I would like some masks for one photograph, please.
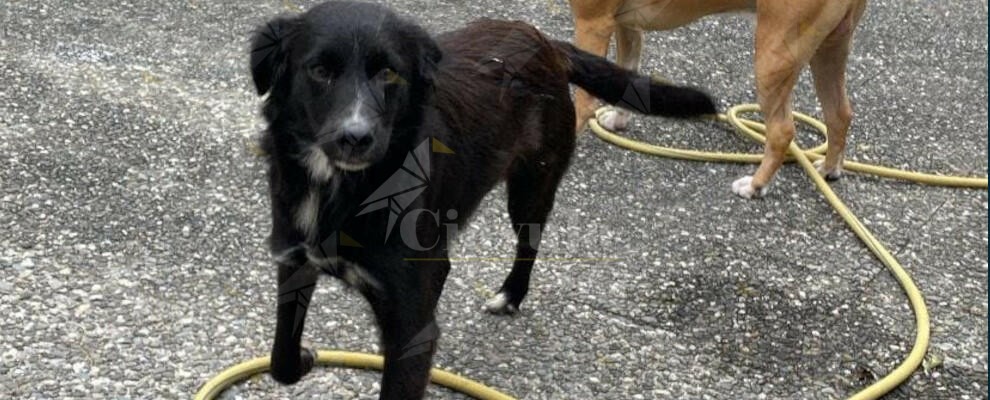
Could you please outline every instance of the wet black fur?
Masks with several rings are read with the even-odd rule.
[[[418,27],[380,6],[365,3],[329,2],[298,16],[278,17],[258,29],[253,38],[250,70],[259,95],[268,94],[262,113],[270,125],[261,143],[268,154],[272,218],[270,245],[278,266],[279,298],[271,374],[278,382],[295,383],[312,367],[313,355],[300,346],[305,311],[320,272],[342,277],[359,267],[362,278],[354,285],[370,303],[379,327],[386,361],[381,390],[382,399],[415,399],[423,396],[438,333],[433,316],[449,267],[447,240],[454,226],[462,226],[488,191],[500,181],[506,180],[511,221],[519,234],[515,262],[501,289],[516,308],[526,294],[539,240],[525,224],[544,224],[552,207],[556,189],[568,165],[575,144],[573,107],[567,84],[577,83],[598,97],[650,114],[685,116],[711,113],[715,110],[709,97],[698,91],[659,84],[561,42],[550,41],[525,23],[484,20],[434,38]],[[382,125],[390,127],[387,148],[376,162],[360,172],[337,171],[327,182],[313,181],[301,159],[301,150],[315,139],[309,111],[313,103],[343,100],[332,95],[317,97],[305,76],[304,60],[315,51],[355,46],[360,54],[386,53],[387,62],[405,81],[389,91],[381,103]],[[388,209],[357,215],[367,197],[400,168],[408,154],[424,140],[437,140],[455,153],[431,153],[431,172],[424,192],[402,212],[426,209],[414,223],[415,237],[425,250],[404,241],[399,223],[386,239]],[[310,190],[320,191],[322,199],[315,233],[308,236],[293,223],[294,211]],[[337,31],[354,41],[328,41],[321,32]],[[331,256],[347,262],[324,265],[311,260]],[[622,102],[631,87],[640,100]],[[345,68],[356,60],[328,60]]]

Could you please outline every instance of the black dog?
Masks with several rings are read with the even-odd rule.
[[[380,329],[385,359],[381,399],[411,399],[423,397],[438,332],[433,313],[449,269],[447,242],[496,183],[506,179],[509,211],[518,236],[515,264],[488,310],[497,313],[515,312],[526,293],[539,242],[539,229],[546,221],[575,145],[573,108],[567,84],[574,83],[606,101],[644,113],[681,117],[715,113],[711,99],[699,91],[656,83],[562,42],[549,40],[524,23],[483,20],[433,39],[422,29],[382,7],[366,3],[334,2],[320,5],[302,15],[275,18],[254,34],[250,68],[259,95],[269,93],[262,112],[270,125],[261,143],[268,154],[273,226],[269,242],[278,268],[279,296],[271,375],[281,383],[294,383],[313,366],[313,354],[300,346],[306,308],[321,271],[345,280],[369,301]]]

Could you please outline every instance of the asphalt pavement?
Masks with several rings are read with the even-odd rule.
[[[270,226],[263,163],[247,145],[263,127],[247,69],[247,37],[253,28],[275,14],[308,8],[310,1],[4,1],[0,8],[0,399],[188,399],[204,381],[230,365],[268,352],[274,324],[275,274],[263,242]],[[768,198],[748,201],[731,194],[731,182],[755,166],[674,161],[621,151],[586,133],[580,138],[576,158],[563,183],[544,244],[546,261],[538,261],[532,288],[519,316],[503,317],[483,314],[482,305],[509,270],[506,262],[456,261],[437,313],[443,333],[435,363],[525,399],[828,399],[845,397],[889,371],[907,354],[914,339],[913,315],[895,280],[843,224],[796,165],[783,167]],[[870,1],[849,64],[849,88],[856,111],[847,158],[938,173],[987,176],[987,1]],[[832,186],[907,268],[925,295],[932,317],[932,343],[925,366],[886,399],[987,399],[987,191],[933,187],[851,174]],[[681,29],[646,34],[643,70],[709,89],[723,107],[755,100],[752,66],[753,16],[727,13]],[[554,38],[571,40],[574,27],[565,1],[395,0],[388,4],[438,33],[480,17],[527,20]],[[318,348],[378,351],[376,333],[366,305],[358,294],[326,279],[315,296],[305,336]],[[265,375],[228,390],[224,399],[377,398],[377,373],[319,368],[295,386],[278,386]],[[629,135],[656,143],[703,149],[761,151],[718,123],[635,118]],[[490,194],[454,249],[460,258],[511,257],[514,244],[501,187]],[[807,72],[795,91],[796,108],[820,116]],[[464,398],[444,389],[430,388],[433,398]],[[815,138],[802,131],[803,144]]]

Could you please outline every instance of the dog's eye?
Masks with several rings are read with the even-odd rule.
[[[310,77],[315,80],[322,82],[328,82],[331,78],[329,71],[325,67],[321,65],[314,65],[316,66],[311,66],[308,70]]]
[[[406,82],[397,72],[390,68],[384,68],[382,71],[386,84],[400,84]]]

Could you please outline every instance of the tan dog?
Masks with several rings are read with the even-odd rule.
[[[636,71],[639,67],[643,30],[666,30],[682,26],[707,15],[732,11],[756,11],[755,66],[758,101],[762,109],[768,130],[764,157],[754,176],[745,176],[732,183],[734,193],[746,198],[762,196],[785,157],[788,145],[794,137],[795,128],[791,112],[791,92],[804,65],[810,65],[816,90],[828,130],[828,146],[826,158],[816,166],[825,178],[836,179],[841,175],[841,163],[852,112],[845,89],[845,69],[853,32],[865,9],[866,0],[570,0],[575,22],[576,46],[597,55],[604,55],[614,32],[617,42],[617,64]],[[578,90],[576,102],[577,130],[583,129],[585,123],[593,114],[596,102],[588,93]],[[599,121],[607,129],[620,130],[625,128],[630,115],[623,111],[609,111],[600,116]]]

